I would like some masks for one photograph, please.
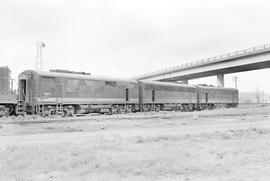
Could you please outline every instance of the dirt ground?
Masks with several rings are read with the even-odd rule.
[[[156,180],[181,180],[185,181],[214,180],[261,180],[270,181],[270,105],[242,105],[235,109],[223,109],[194,112],[173,112],[139,113],[120,115],[91,115],[83,117],[69,118],[54,117],[44,118],[30,116],[22,117],[0,118],[0,181],[8,180],[25,181],[31,180],[44,181],[52,180],[57,181],[65,181],[108,180],[112,181],[125,180],[141,180],[145,181]]]

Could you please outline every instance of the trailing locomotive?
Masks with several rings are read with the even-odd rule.
[[[19,96],[17,113],[40,114],[46,115],[55,114],[59,114],[68,115],[94,113],[107,113],[111,114],[125,112],[150,111],[166,110],[187,111],[207,109],[212,109],[216,107],[236,107],[238,103],[238,93],[237,89],[212,87],[206,86],[196,86],[173,83],[146,81],[138,81],[130,79],[114,79],[107,77],[99,77],[86,74],[77,74],[61,72],[43,72],[28,70],[21,73],[18,80],[19,86]]]
[[[237,107],[238,103],[238,89],[216,87],[208,86],[195,86],[183,84],[175,83],[162,82],[152,81],[140,81],[140,104],[143,111],[156,110],[163,110],[188,111],[208,109],[213,109],[217,107],[224,107],[228,108],[233,107]]]
[[[142,109],[142,111],[159,110],[165,110],[186,111],[191,111],[196,108],[197,104],[197,90],[196,86],[181,84],[164,82],[150,81],[141,81],[139,82],[140,86],[140,101]]]
[[[198,97],[197,98],[198,110],[207,109],[212,109],[222,107],[229,108],[233,108],[238,106],[238,90],[233,88],[229,88],[217,87],[201,85],[199,86],[197,86]]]

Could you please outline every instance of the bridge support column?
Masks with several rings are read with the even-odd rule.
[[[218,75],[217,73],[217,86],[220,87],[224,87],[224,74],[219,73]]]
[[[184,84],[188,84],[188,79],[183,79],[180,81]]]

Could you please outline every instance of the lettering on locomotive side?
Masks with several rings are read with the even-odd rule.
[[[113,87],[117,87],[117,82],[115,81],[105,81],[105,86]]]

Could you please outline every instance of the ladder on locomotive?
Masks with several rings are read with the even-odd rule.
[[[57,84],[56,87],[56,114],[58,115],[62,115],[63,111],[63,104],[62,106],[63,100],[63,94],[62,89],[63,85],[61,84]]]
[[[16,114],[20,115],[24,115],[25,109],[25,101],[23,100],[24,98],[23,99],[24,95],[19,95],[18,104],[17,102],[16,110]]]
[[[18,96],[18,100],[16,108],[16,114],[20,115],[24,115],[25,113],[25,108],[26,104],[25,106],[26,96],[26,83],[27,83],[26,79],[23,79],[19,81],[19,87]]]
[[[16,109],[16,114],[21,115],[25,114],[24,113],[24,104],[22,100],[18,100],[18,103]]]

